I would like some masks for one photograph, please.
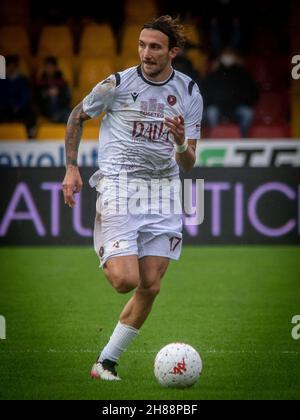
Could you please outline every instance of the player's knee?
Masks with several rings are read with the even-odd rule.
[[[136,286],[130,283],[123,283],[115,286],[115,290],[119,293],[122,294],[126,294],[135,289]]]
[[[151,297],[154,298],[160,293],[160,286],[158,285],[155,285],[151,286],[148,292]]]
[[[143,290],[143,293],[147,298],[152,300],[156,298],[160,291],[160,285],[158,284],[153,284],[147,287],[143,287],[142,292]]]
[[[135,279],[134,276],[130,277],[126,275],[114,275],[110,280],[113,286],[118,293],[124,294],[128,293],[136,288],[138,283],[138,279]]]

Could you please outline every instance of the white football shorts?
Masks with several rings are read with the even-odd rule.
[[[137,255],[139,259],[148,256],[160,256],[175,260],[179,259],[182,246],[182,215],[180,197],[177,193],[163,195],[154,187],[155,181],[136,180],[123,184],[104,177],[99,182],[96,188],[98,193],[96,205],[96,213],[94,231],[94,249],[100,260],[100,266],[103,267],[107,260],[115,256]]]

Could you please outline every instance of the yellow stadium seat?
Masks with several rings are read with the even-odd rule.
[[[110,75],[114,73],[114,67],[112,62],[113,61],[99,58],[87,58],[82,60],[80,67],[79,74],[79,88],[81,91],[85,91],[89,92],[95,85],[104,80]]]
[[[58,57],[73,57],[73,40],[68,26],[61,26],[45,26],[42,31],[40,38],[38,50],[38,56],[41,57],[50,56],[50,55]]]
[[[87,25],[84,30],[81,38],[80,49],[80,57],[90,57],[88,58],[96,57],[115,58],[116,52],[116,43],[114,37],[113,32],[110,25],[106,24],[96,25]]]
[[[99,136],[99,132],[102,120],[104,118],[105,114],[106,113],[102,113],[100,117],[95,118],[85,121],[83,127],[83,132],[82,139],[85,140],[89,140],[93,141],[98,140]]]
[[[138,53],[138,43],[139,37],[141,30],[141,25],[132,24],[126,26],[123,33],[122,48],[122,56],[132,56]]]
[[[84,126],[83,131],[82,139],[85,140],[89,140],[93,141],[98,140],[99,136],[99,132],[100,126]]]
[[[196,70],[198,70],[201,74],[203,76],[206,74],[208,65],[208,59],[207,55],[203,53],[199,50],[195,48],[191,49],[187,51],[187,56],[191,61]]]
[[[185,35],[188,42],[197,46],[201,44],[201,41],[198,29],[196,25],[191,23],[190,24],[186,24],[184,25]]]
[[[71,60],[70,60],[66,58],[59,58],[58,60],[58,64],[60,69],[62,72],[65,79],[71,87],[74,85],[74,73],[72,64]]]
[[[129,23],[144,23],[156,17],[158,13],[156,4],[155,0],[148,0],[141,2],[141,0],[125,0],[125,11],[126,21]]]
[[[28,35],[24,27],[20,26],[15,26],[5,26],[0,28],[0,53],[5,56],[10,55],[16,55],[24,57],[30,56],[30,43]]]
[[[38,141],[45,141],[60,140],[64,140],[66,131],[66,124],[42,123],[38,129],[36,137]]]
[[[97,127],[99,127],[105,115],[105,113],[102,113],[100,116],[100,117],[90,119],[84,122],[84,128]]]
[[[134,55],[136,56],[129,56],[131,57],[125,56],[121,56],[119,59],[118,67],[120,71],[124,70],[128,68],[140,65],[140,60],[138,54]]]
[[[0,125],[0,140],[3,141],[8,140],[19,141],[23,141],[28,139],[28,137],[25,125],[21,123],[3,123],[1,124]]]
[[[91,90],[76,88],[74,88],[72,92],[72,106],[73,108],[79,104],[81,102],[82,102],[85,97],[90,91]]]

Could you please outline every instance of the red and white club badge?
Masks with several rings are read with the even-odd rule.
[[[177,103],[177,99],[176,96],[172,95],[169,95],[167,99],[168,103],[172,106],[173,106]]]

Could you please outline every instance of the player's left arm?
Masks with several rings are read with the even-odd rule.
[[[166,126],[169,128],[171,135],[172,133],[177,147],[176,156],[177,163],[184,171],[188,172],[194,167],[196,159],[196,144],[197,140],[193,139],[186,139],[185,134],[184,118],[180,116],[176,118],[170,118],[166,117],[165,122]]]
[[[194,167],[196,160],[196,146],[197,142],[200,138],[201,130],[201,124],[203,109],[203,101],[198,87],[192,80],[189,85],[188,92],[190,96],[188,96],[189,99],[186,105],[187,111],[184,116],[178,116],[174,118],[166,118],[165,123],[174,139],[176,151],[176,160],[178,165],[185,171],[189,171]]]

